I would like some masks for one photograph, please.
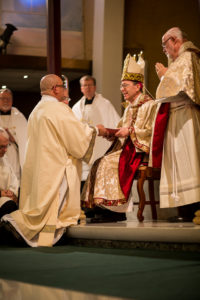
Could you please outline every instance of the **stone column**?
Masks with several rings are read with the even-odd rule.
[[[119,114],[121,115],[121,103],[120,80],[122,71],[123,59],[123,45],[124,11],[124,0],[95,0],[94,11],[94,20],[93,43],[93,75],[97,81],[97,92],[101,93],[104,97],[110,100],[115,107]]]

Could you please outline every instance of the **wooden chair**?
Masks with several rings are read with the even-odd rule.
[[[159,202],[160,201],[155,201],[154,186],[154,180],[160,180],[160,176],[161,170],[156,168],[151,168],[147,166],[140,166],[136,172],[134,179],[137,180],[137,187],[139,198],[139,203],[137,215],[139,222],[142,222],[144,219],[143,213],[145,205],[147,204],[151,205],[152,218],[153,220],[157,220],[157,215],[156,206]],[[144,184],[145,180],[149,180],[148,181],[149,201],[146,201],[146,197],[144,191]]]

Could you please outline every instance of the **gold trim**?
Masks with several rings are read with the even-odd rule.
[[[90,160],[92,155],[95,142],[96,134],[97,136],[96,130],[93,126],[92,128],[93,128],[92,138],[90,142],[89,146],[83,158],[83,160],[87,163],[89,163]]]
[[[94,198],[94,201],[95,205],[103,205],[108,207],[113,206],[115,206],[116,207],[124,204],[127,203],[127,199],[125,198],[120,199],[116,200],[109,200],[102,198]]]
[[[195,54],[197,53],[191,53],[192,64],[194,80],[194,88],[195,94],[194,92],[195,98],[195,103],[199,105],[200,105],[200,84],[199,80],[200,76],[199,73],[200,75],[200,62],[199,57]]]
[[[125,80],[138,81],[144,83],[144,76],[142,74],[138,73],[130,73],[126,72],[128,73],[124,73],[122,76],[121,80]]]
[[[54,225],[45,225],[41,232],[44,233],[54,233],[56,229],[56,226]]]

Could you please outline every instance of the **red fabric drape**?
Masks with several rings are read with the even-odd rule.
[[[135,173],[139,166],[143,158],[143,153],[136,153],[135,148],[130,138],[130,136],[125,143],[125,144],[122,151],[119,162],[119,177],[120,185],[126,199],[128,200],[128,199],[131,189]]]
[[[168,103],[162,103],[158,112],[156,119],[154,131],[152,146],[152,166],[155,168],[159,168],[161,167],[162,159],[163,146],[165,131],[168,121],[170,104]]]

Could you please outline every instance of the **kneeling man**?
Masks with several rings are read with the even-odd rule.
[[[4,222],[4,227],[16,234],[16,232],[25,240],[27,244],[33,247],[42,246],[51,246],[57,242],[68,226],[77,224],[80,214],[80,190],[81,168],[81,160],[89,161],[91,156],[96,135],[98,130],[80,122],[74,115],[70,107],[66,105],[68,97],[68,91],[61,78],[53,74],[49,74],[41,79],[40,84],[42,99],[36,106],[29,117],[28,124],[28,137],[27,141],[25,161],[22,174],[21,192],[19,206],[19,210],[9,215],[3,217]],[[97,126],[101,135],[105,130],[103,126]]]

